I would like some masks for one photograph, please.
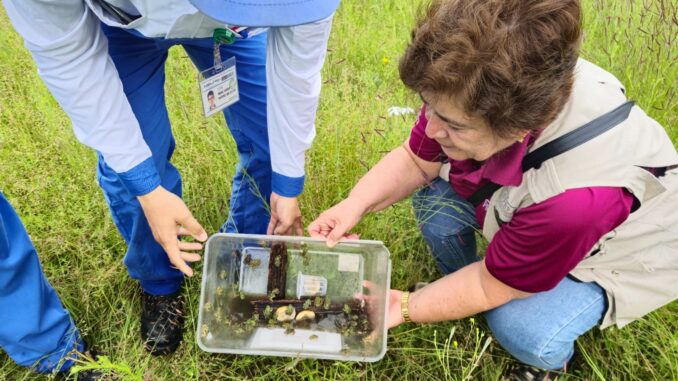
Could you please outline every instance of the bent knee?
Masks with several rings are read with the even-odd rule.
[[[540,368],[554,370],[562,369],[572,356],[574,352],[574,340],[568,340],[564,338],[559,338],[557,334],[547,329],[546,325],[535,324],[531,321],[514,316],[510,316],[491,310],[484,315],[496,339],[502,347],[521,362]]]

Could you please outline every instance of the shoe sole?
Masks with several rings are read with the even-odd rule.
[[[170,354],[175,352],[178,348],[180,344],[181,343],[177,343],[171,345],[162,347],[156,346],[151,346],[147,344],[144,344],[145,349],[152,355],[155,356],[161,356]]]

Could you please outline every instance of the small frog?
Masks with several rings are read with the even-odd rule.
[[[249,265],[250,268],[255,269],[261,266],[261,260],[259,259],[252,259]]]
[[[247,254],[243,260],[244,263],[249,267],[253,269],[254,269],[258,268],[261,264],[261,260],[259,259],[253,259],[251,255],[252,254]]]
[[[312,304],[312,299],[306,299],[303,305],[303,309],[306,310],[310,308]]]
[[[267,305],[264,310],[263,313],[264,317],[267,319],[269,319],[272,315],[273,311],[270,305]]]
[[[259,319],[259,315],[255,313],[252,316],[249,320],[246,321],[246,326],[251,329],[253,329],[257,324]]]
[[[344,304],[343,307],[343,312],[347,314],[348,316],[351,312],[351,309],[349,305],[348,304]]]
[[[301,251],[299,255],[302,257],[302,263],[305,267],[309,265],[310,263],[310,257],[308,254],[308,246],[306,242],[302,242],[301,245]]]

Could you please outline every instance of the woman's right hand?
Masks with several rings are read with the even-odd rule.
[[[358,235],[354,234],[347,234],[348,231],[356,225],[367,211],[358,198],[350,196],[324,212],[309,225],[307,229],[312,238],[325,238],[328,246],[333,248],[342,238],[353,239],[358,239]]]

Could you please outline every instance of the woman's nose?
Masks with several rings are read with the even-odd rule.
[[[447,135],[446,131],[445,131],[443,122],[434,114],[430,119],[429,117],[425,130],[426,136],[432,139],[441,139],[446,137]]]

